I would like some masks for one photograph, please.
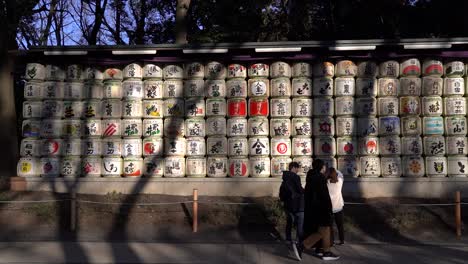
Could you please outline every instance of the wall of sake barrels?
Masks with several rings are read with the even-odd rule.
[[[465,64],[460,61],[417,58],[398,60],[369,61],[335,60],[290,62],[278,61],[244,64],[197,61],[181,64],[146,64],[132,63],[123,67],[101,68],[74,64],[63,66],[28,62],[24,75],[24,99],[22,113],[22,138],[17,173],[24,177],[105,178],[125,177],[210,178],[280,177],[290,162],[295,161],[301,165],[300,175],[305,176],[314,159],[321,158],[330,166],[336,167],[347,177],[467,177],[468,156],[466,117],[466,97]]]

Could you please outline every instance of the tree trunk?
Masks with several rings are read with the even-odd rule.
[[[177,0],[176,17],[175,31],[176,35],[176,43],[179,44],[185,44],[188,42],[187,39],[187,15],[191,0]]]

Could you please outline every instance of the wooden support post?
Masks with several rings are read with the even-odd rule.
[[[455,212],[456,230],[456,234],[458,238],[461,238],[461,198],[460,191],[456,191],[455,198]]]
[[[70,228],[72,232],[75,232],[76,230],[77,213],[76,212],[77,208],[76,203],[76,191],[74,190],[72,190],[71,195],[70,214]]]
[[[198,191],[197,189],[193,189],[193,214],[192,216],[193,224],[192,228],[194,233],[196,233],[198,230]]]

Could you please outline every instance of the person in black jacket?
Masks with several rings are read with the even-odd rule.
[[[282,186],[280,190],[280,196],[283,200],[285,212],[287,219],[285,234],[287,241],[292,242],[292,229],[294,223],[296,227],[296,239],[298,242],[302,241],[303,235],[304,206],[304,190],[301,184],[301,180],[297,173],[300,167],[297,162],[291,162],[289,165],[289,171],[284,171],[282,177],[283,181]]]
[[[332,220],[332,206],[327,185],[327,180],[325,175],[326,169],[325,163],[319,159],[315,159],[312,165],[312,169],[308,171],[307,175],[304,195],[305,205],[305,211],[304,240],[296,245],[293,244],[293,250],[298,260],[302,260],[302,254],[303,250],[312,248],[315,244],[321,240],[324,252],[321,256],[323,260],[336,260],[340,257],[330,252],[330,231]]]

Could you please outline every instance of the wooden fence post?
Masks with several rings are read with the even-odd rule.
[[[77,208],[76,203],[76,191],[74,190],[72,190],[71,195],[70,213],[70,227],[72,232],[75,232],[76,230],[76,212]]]
[[[198,191],[197,189],[193,189],[193,217],[192,215],[193,224],[192,228],[194,233],[196,233],[198,230]]]
[[[456,230],[456,234],[458,238],[461,238],[461,198],[460,191],[456,191],[455,198],[455,212]]]

